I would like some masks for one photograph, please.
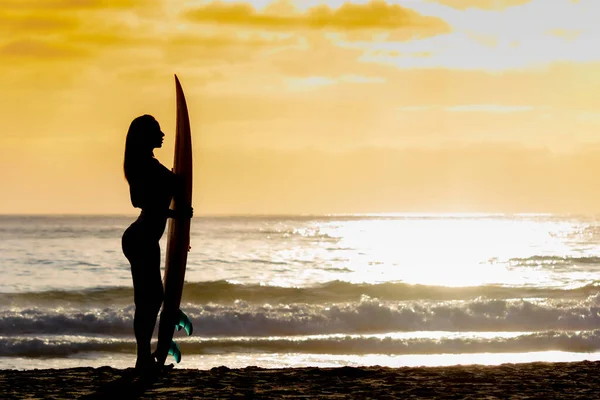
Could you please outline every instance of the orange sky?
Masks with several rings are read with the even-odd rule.
[[[121,168],[125,133],[132,118],[144,113],[154,114],[167,134],[165,147],[154,152],[162,163],[171,166],[175,108],[173,74],[178,73],[186,93],[191,116],[195,151],[195,206],[196,214],[402,212],[600,212],[600,139],[600,23],[600,3],[596,0],[490,0],[302,1],[64,0],[0,0],[0,169],[0,213],[133,213]]]

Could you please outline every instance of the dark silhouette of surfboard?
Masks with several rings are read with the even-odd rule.
[[[160,319],[158,343],[156,355],[159,363],[163,364],[168,354],[172,354],[177,362],[182,358],[178,345],[172,340],[175,328],[185,328],[188,335],[192,333],[191,320],[179,309],[183,290],[187,259],[190,241],[190,218],[171,218],[168,225],[167,248],[165,270],[163,281],[164,289],[164,301]],[[192,149],[190,123],[187,106],[183,90],[177,77],[175,74],[176,92],[176,132],[173,171],[183,184],[183,194],[181,198],[174,197],[171,208],[175,210],[192,204]],[[179,200],[184,204],[178,204]]]

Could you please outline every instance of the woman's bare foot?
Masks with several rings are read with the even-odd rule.
[[[175,364],[161,365],[157,362],[154,352],[151,357],[151,358],[144,360],[137,359],[135,369],[141,374],[150,374],[155,375],[163,373],[173,369]]]
[[[135,370],[141,373],[143,373],[147,372],[156,368],[157,364],[156,360],[152,356],[151,358],[143,359],[137,358],[135,366]]]

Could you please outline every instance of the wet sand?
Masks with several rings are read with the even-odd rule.
[[[541,363],[505,364],[498,366],[467,366],[403,368],[367,367],[265,369],[254,367],[235,369],[221,367],[208,370],[176,369],[157,377],[138,377],[132,369],[96,368],[29,370],[24,371],[0,370],[0,399],[9,399],[137,398],[144,399],[389,399],[431,398],[440,399],[600,399],[600,362],[585,362],[569,363]]]

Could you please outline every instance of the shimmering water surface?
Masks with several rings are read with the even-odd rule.
[[[182,307],[194,321],[194,336],[176,335],[184,356],[179,368],[208,368],[219,365],[242,366],[429,365],[595,359],[600,348],[600,299],[597,279],[600,274],[600,220],[587,217],[546,215],[408,215],[313,216],[194,218]],[[132,328],[133,304],[129,266],[120,249],[120,236],[135,217],[109,216],[0,216],[0,364],[0,368],[29,368],[113,365],[119,367],[132,366],[136,354]]]

